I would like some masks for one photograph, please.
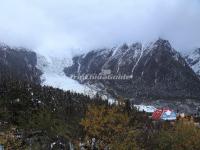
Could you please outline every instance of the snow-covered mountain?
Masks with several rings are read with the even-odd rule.
[[[195,72],[200,76],[200,48],[196,49],[195,50],[191,52],[187,55],[185,57],[188,63]]]
[[[30,80],[39,80],[39,75],[43,85],[47,85],[66,90],[70,90],[87,94],[93,93],[97,91],[105,95],[109,94],[113,96],[121,95],[128,98],[168,99],[184,99],[186,98],[199,99],[200,95],[200,82],[198,77],[194,72],[194,71],[199,75],[200,57],[200,49],[197,49],[192,53],[186,57],[187,63],[185,60],[178,52],[173,49],[168,41],[160,39],[155,42],[153,42],[145,46],[140,43],[126,44],[109,49],[104,49],[94,50],[82,55],[74,57],[72,60],[66,57],[45,57],[22,48],[11,48],[5,44],[1,44],[0,51],[1,56],[0,58],[1,68],[9,68],[21,77],[26,78],[31,77]],[[132,75],[133,78],[128,80],[90,80],[83,83],[85,84],[80,84],[80,81],[76,81],[68,77],[71,75],[94,74],[101,74],[103,70],[110,70],[111,75]],[[188,66],[190,65],[193,69],[193,70]]]
[[[64,69],[66,75],[68,76],[72,75],[93,74],[101,74],[103,70],[110,70],[112,75],[119,75],[121,74],[132,75],[133,78],[128,80],[88,80],[82,83],[97,84],[102,84],[104,89],[109,93],[115,96],[121,95],[121,96],[129,98],[150,99],[185,99],[189,98],[194,99],[200,99],[200,81],[194,71],[190,67],[185,60],[171,45],[167,40],[160,39],[146,46],[139,43],[135,43],[130,45],[124,44],[121,46],[110,49],[106,49],[94,50],[86,54],[74,57],[72,65]]]

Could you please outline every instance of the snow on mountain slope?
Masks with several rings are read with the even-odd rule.
[[[64,58],[62,59],[54,57],[46,57],[39,55],[37,56],[38,58],[37,68],[41,70],[43,73],[41,77],[42,83],[42,85],[51,86],[55,88],[59,88],[64,90],[68,90],[81,93],[90,94],[95,94],[95,91],[93,91],[85,85],[82,85],[80,84],[76,81],[66,76],[65,75],[63,71],[64,67],[69,66],[71,63],[71,59]]]
[[[199,75],[200,75],[200,48],[196,49],[189,54],[185,56],[187,57],[185,57],[188,63],[193,70]]]

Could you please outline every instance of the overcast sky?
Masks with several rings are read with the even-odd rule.
[[[59,55],[65,53],[70,55],[96,48],[105,47],[111,47],[126,42],[130,43],[138,41],[145,42],[153,41],[160,37],[170,40],[175,48],[179,50],[185,50],[200,47],[200,0],[0,0],[0,41],[8,44],[12,46],[21,46],[33,49],[42,53],[54,54],[56,53]]]

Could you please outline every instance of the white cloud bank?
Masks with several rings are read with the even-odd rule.
[[[138,41],[145,42],[152,41],[160,37],[170,40],[175,48],[182,50],[190,49],[196,47],[200,47],[200,0],[0,0],[0,41],[1,41],[13,46],[22,46],[30,48],[45,54],[69,55],[74,54],[94,48],[105,47],[110,47],[125,42],[133,42]]]

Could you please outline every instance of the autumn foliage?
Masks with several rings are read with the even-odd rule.
[[[129,116],[127,112],[122,109],[124,108],[120,105],[116,106],[98,106],[91,105],[88,109],[86,116],[81,122],[81,124],[84,128],[86,135],[86,139],[90,139],[95,138],[99,141],[97,141],[97,146],[100,150],[102,147],[102,149],[106,147],[113,148],[113,149],[117,147],[122,150],[128,149],[132,150],[137,149],[137,145],[135,141],[135,138],[137,134],[137,130],[133,128],[135,127],[130,126],[130,121]]]

